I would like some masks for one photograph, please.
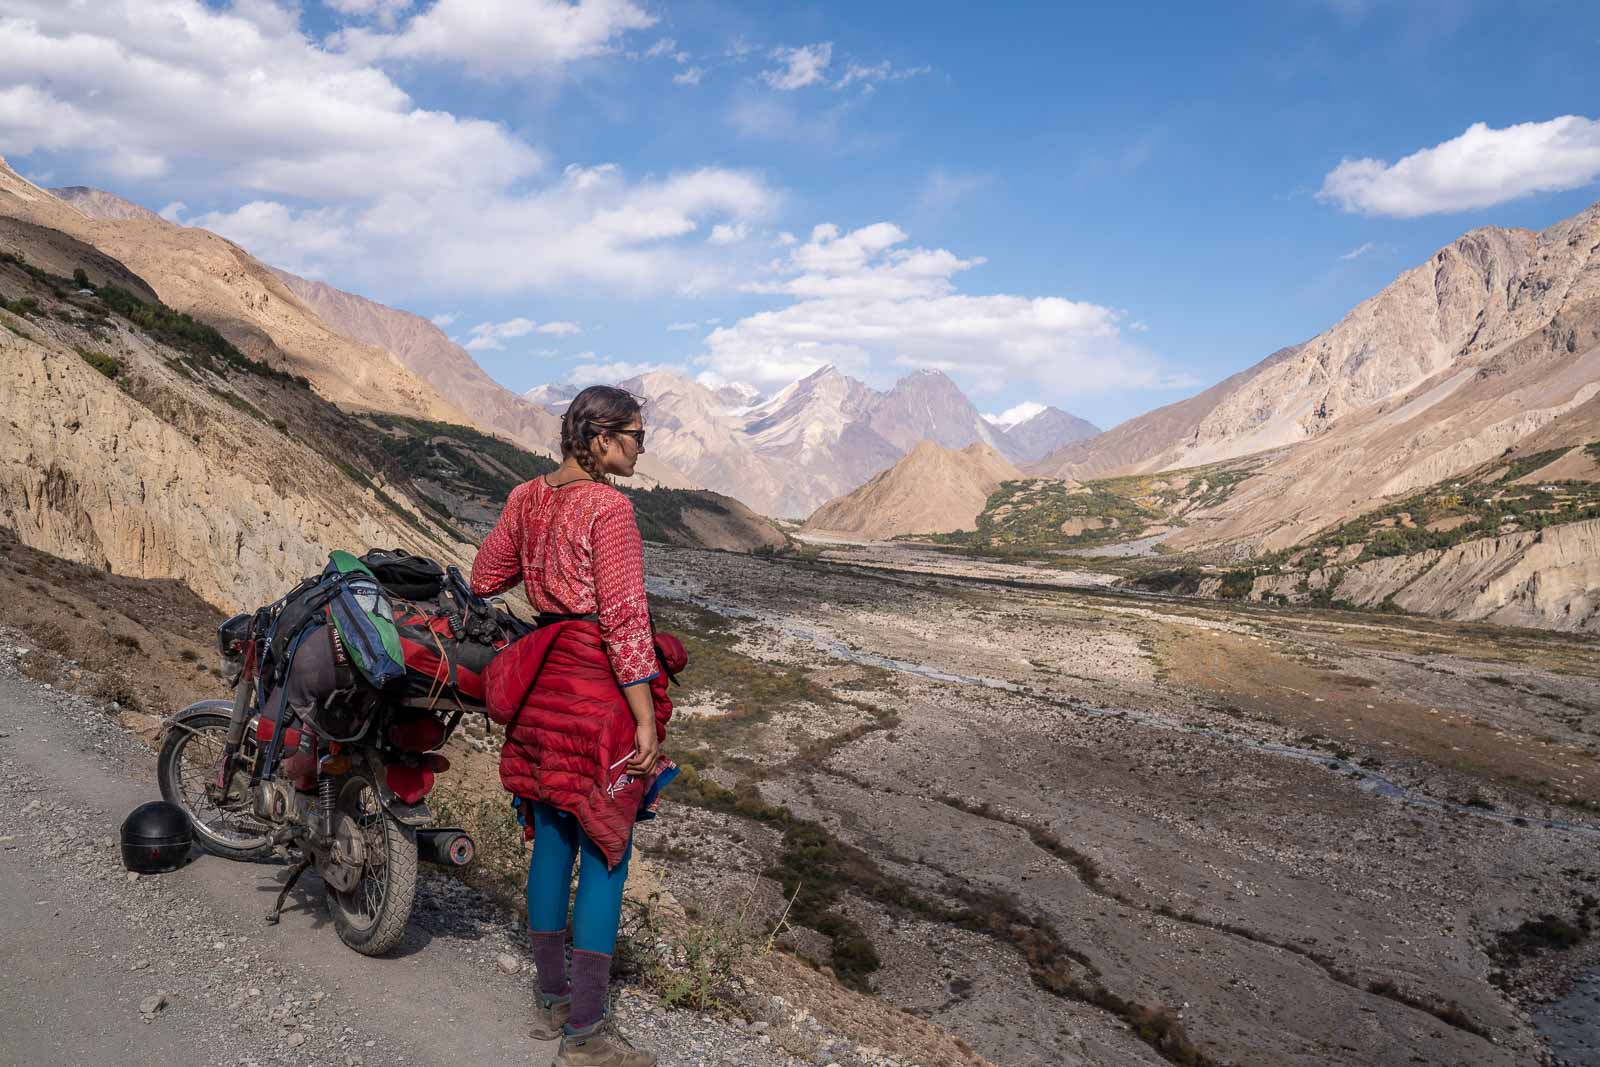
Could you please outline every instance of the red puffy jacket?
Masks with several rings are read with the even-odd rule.
[[[628,775],[623,768],[635,749],[635,723],[602,646],[599,627],[595,622],[579,620],[549,624],[509,646],[492,661],[484,675],[486,704],[491,719],[508,727],[500,763],[501,784],[514,795],[539,801],[573,814],[613,867],[621,861],[650,782]],[[686,654],[676,636],[655,634],[658,657],[666,668],[650,682],[659,739],[664,740],[673,705],[667,694],[668,672],[677,673],[685,666]]]

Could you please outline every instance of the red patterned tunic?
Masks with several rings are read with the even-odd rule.
[[[658,672],[645,592],[641,541],[631,504],[621,492],[607,484],[582,480],[551,489],[540,477],[514,488],[495,527],[483,543],[471,569],[471,587],[479,596],[493,596],[523,581],[530,601],[539,612],[570,614],[597,613],[604,649],[619,683],[625,686],[650,681]]]

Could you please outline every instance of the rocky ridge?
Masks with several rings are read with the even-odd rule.
[[[891,466],[923,439],[954,450],[979,442],[1010,460],[1047,449],[1084,432],[1096,432],[1090,424],[1050,408],[1013,433],[988,423],[948,377],[938,371],[920,371],[905,377],[883,393],[829,366],[823,367],[764,399],[742,385],[708,386],[668,370],[648,373],[619,384],[650,398],[645,414],[651,430],[651,449],[692,481],[741,500],[761,513],[802,519],[821,504],[850,491]],[[546,384],[525,394],[555,412],[571,394],[571,387]]]
[[[266,267],[232,242],[203,229],[184,227],[117,208],[118,217],[96,218],[20,177],[0,159],[0,214],[66,233],[116,260],[147,281],[167,306],[214,325],[225,337],[248,356],[290,374],[306,378],[323,397],[346,408],[388,411],[468,424],[466,416],[386,352],[353,342],[332,330]],[[108,195],[77,199],[86,210],[108,210]]]
[[[854,491],[822,506],[801,526],[804,533],[844,533],[867,539],[885,539],[905,534],[942,533],[972,529],[989,496],[1004,482],[1024,477],[1023,473],[987,444],[974,443],[957,452],[923,440],[893,466]]]
[[[11,431],[0,436],[0,516],[26,545],[128,576],[177,579],[220,607],[269,602],[300,577],[321,569],[330,547],[396,545],[459,563],[466,546],[385,475],[381,457],[363,455],[359,433],[346,416],[306,387],[259,364],[233,364],[199,356],[101,309],[99,297],[62,297],[10,260],[0,263],[0,292],[37,301],[40,311],[24,316],[0,310],[0,419]],[[11,228],[1,251],[36,248],[36,228]],[[50,246],[60,255],[74,247],[73,238],[54,233]],[[78,244],[84,264],[97,264],[94,250]]]

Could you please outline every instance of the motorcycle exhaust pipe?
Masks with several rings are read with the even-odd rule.
[[[426,828],[417,830],[418,859],[446,867],[465,867],[475,856],[475,845],[471,837],[460,828]]]

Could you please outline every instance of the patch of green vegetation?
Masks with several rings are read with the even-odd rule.
[[[29,296],[8,300],[0,293],[0,308],[20,317],[25,317],[40,314],[40,305],[36,298]]]
[[[1508,969],[1549,952],[1568,950],[1584,942],[1592,933],[1595,913],[1600,907],[1600,900],[1591,895],[1583,895],[1572,919],[1549,913],[1524,921],[1514,929],[1500,933],[1488,950],[1489,957],[1497,966]]]
[[[307,380],[276,369],[263,362],[247,357],[213,327],[158,302],[149,303],[120,287],[108,285],[95,289],[97,300],[71,300],[71,293],[86,287],[75,280],[82,268],[75,269],[74,278],[58,276],[27,263],[21,256],[0,252],[0,263],[12,265],[24,271],[37,282],[50,287],[56,295],[90,316],[103,317],[108,309],[161,343],[189,354],[211,372],[221,375],[233,369],[307,387]],[[39,307],[34,297],[25,297],[13,303],[31,303],[35,313]]]
[[[765,874],[782,884],[786,897],[793,896],[789,921],[810,928],[828,938],[832,946],[831,963],[836,975],[845,984],[865,992],[867,976],[880,967],[880,959],[863,929],[839,909],[845,886],[886,903],[908,903],[914,895],[901,883],[887,877],[869,855],[838,842],[823,825],[794,815],[785,806],[768,804],[751,785],[736,791],[725,788],[686,763],[672,788],[674,799],[723,814],[741,817],[779,829],[783,834],[783,852]]]
[[[665,543],[693,543],[697,540],[684,518],[687,512],[730,517],[735,515],[731,499],[711,492],[657,487],[646,489],[620,487],[632,502],[642,539]],[[758,546],[767,550],[758,554],[771,555],[779,550],[773,546]]]
[[[1518,457],[1510,461],[1505,472],[1496,480],[1496,484],[1509,484],[1524,476],[1552,463],[1567,453],[1571,449],[1564,447]]]
[[[1586,452],[1595,462],[1600,462],[1600,440],[1584,446]]]
[[[76,352],[88,365],[109,379],[115,380],[121,372],[123,366],[119,360],[102,352],[78,347]]]
[[[369,476],[343,459],[336,456],[329,455],[325,457],[350,479],[373,493],[377,500],[408,525],[429,539],[434,540],[434,534],[408,509],[404,507],[390,495],[376,485]],[[437,522],[459,541],[471,543],[475,540],[450,523],[448,511],[435,517]],[[430,510],[444,511],[435,505]]]
[[[377,442],[407,475],[460,486],[494,500],[503,501],[517,485],[557,469],[557,463],[499,438],[468,427],[417,418],[385,414],[369,414],[365,419],[385,432],[377,436]]]
[[[1134,479],[1114,479],[1079,487],[1053,480],[1006,481],[991,495],[976,523],[975,540],[988,546],[1073,547],[1129,539],[1148,523],[1162,519],[1162,512],[1138,502],[1130,490]],[[1064,524],[1084,527],[1071,533],[1063,532]]]
[[[210,393],[236,409],[264,423],[271,423],[269,417],[249,401],[229,390],[212,387],[207,387]]]

